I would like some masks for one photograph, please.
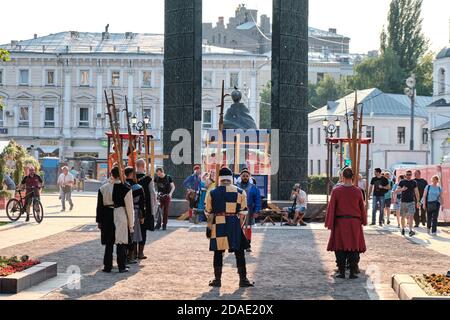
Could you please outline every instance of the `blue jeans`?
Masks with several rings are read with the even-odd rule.
[[[373,206],[372,213],[372,224],[376,224],[376,220],[377,204],[379,204],[380,209],[379,222],[382,223],[384,222],[384,213],[385,201],[385,197],[383,196],[373,196],[373,200],[372,205]]]
[[[440,206],[434,211],[427,211],[427,227],[428,229],[432,229],[432,233],[437,233],[437,228]]]

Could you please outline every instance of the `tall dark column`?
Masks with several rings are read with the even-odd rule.
[[[165,0],[165,32],[164,55],[164,115],[163,134],[164,154],[170,155],[174,146],[179,143],[171,141],[172,131],[179,129],[187,129],[191,135],[191,145],[190,164],[174,165],[171,159],[164,160],[164,170],[174,178],[177,189],[175,196],[179,198],[183,195],[182,182],[192,171],[194,160],[194,121],[201,121],[202,41],[202,0]]]
[[[303,188],[307,188],[308,156],[308,132],[307,95],[308,73],[308,0],[273,0],[272,63],[272,129],[280,129],[279,172],[272,177],[272,183],[271,187],[273,199],[288,199],[293,185],[300,182]]]

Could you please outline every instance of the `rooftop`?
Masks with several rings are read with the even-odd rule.
[[[56,54],[77,53],[109,53],[122,54],[126,53],[131,54],[156,54],[161,55],[164,51],[164,35],[160,34],[138,33],[126,32],[128,33],[93,33],[87,32],[67,31],[27,40],[19,41],[12,41],[10,44],[0,45],[0,47],[13,52],[46,53]],[[255,54],[242,50],[229,49],[207,45],[203,45],[203,53],[206,54],[255,55]]]
[[[363,90],[357,92],[358,102],[363,104],[364,108],[364,115],[371,117],[382,117],[386,116],[393,117],[410,117],[411,113],[411,101],[407,96],[400,94],[387,94],[375,88],[371,89]],[[328,105],[309,114],[309,119],[319,118],[323,118],[327,116],[345,116],[346,112],[351,112],[353,108],[355,100],[355,93],[352,93],[341,99],[328,103]],[[415,112],[417,117],[424,118],[428,118],[426,107],[432,103],[432,97],[416,96]]]
[[[450,47],[445,47],[447,48],[443,48],[438,54],[436,58],[437,59],[439,59],[450,58]]]

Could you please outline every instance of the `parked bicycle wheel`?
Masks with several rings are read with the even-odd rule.
[[[6,213],[9,219],[14,222],[19,220],[23,212],[23,207],[21,202],[14,198],[9,200],[6,206]]]
[[[40,224],[42,221],[44,217],[44,212],[43,207],[40,201],[38,200],[34,200],[33,205],[33,214],[36,221],[36,222]]]

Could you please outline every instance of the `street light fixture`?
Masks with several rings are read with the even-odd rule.
[[[148,115],[145,116],[143,120],[144,121],[138,121],[137,115],[135,114],[131,119],[131,121],[133,125],[133,129],[134,129],[139,132],[140,135],[144,130],[146,130],[150,129],[150,119]]]
[[[415,74],[412,74],[406,81],[405,95],[407,95],[411,100],[411,131],[410,146],[410,150],[413,151],[414,149],[414,123],[415,111],[416,87],[416,78]]]
[[[326,117],[323,121],[322,124],[327,135],[333,138],[333,135],[337,132],[341,125],[341,122],[338,116],[334,122],[335,123],[330,123],[330,122]]]

